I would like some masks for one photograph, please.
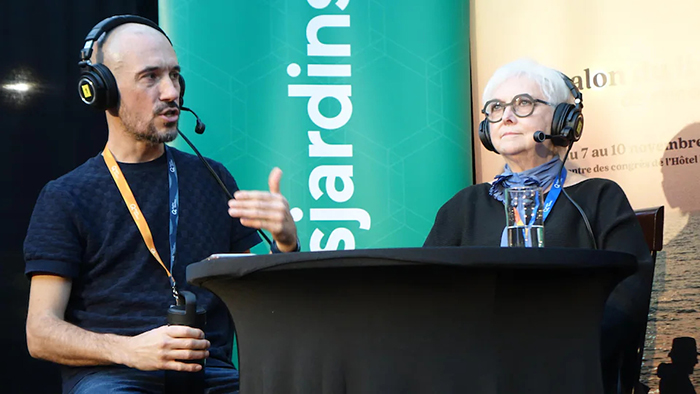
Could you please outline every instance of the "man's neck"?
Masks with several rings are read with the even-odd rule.
[[[156,159],[164,153],[164,143],[155,144],[144,141],[134,141],[133,139],[130,141],[117,141],[113,139],[108,139],[107,146],[117,162],[126,163],[139,163],[148,162]]]

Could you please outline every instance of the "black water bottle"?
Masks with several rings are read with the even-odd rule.
[[[187,291],[180,291],[176,305],[171,305],[168,310],[167,319],[169,325],[182,325],[204,330],[206,323],[206,310],[201,307],[197,308],[197,301],[196,296],[194,293]],[[203,366],[205,365],[205,359],[189,361],[198,363]]]
[[[206,324],[206,309],[197,306],[197,300],[194,293],[187,291],[180,291],[176,305],[169,306],[167,313],[167,321],[169,325],[183,325],[203,330]],[[204,373],[205,359],[181,361],[191,363],[197,363],[202,365],[202,369],[194,373],[189,372],[165,371],[165,382],[164,393],[171,394],[188,394],[203,393],[204,389]]]

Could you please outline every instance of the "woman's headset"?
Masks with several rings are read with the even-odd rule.
[[[580,139],[583,129],[584,122],[582,112],[583,105],[582,94],[568,77],[562,73],[560,73],[566,85],[569,89],[575,99],[575,104],[565,103],[559,103],[554,110],[551,128],[551,134],[547,136],[542,133],[535,133],[535,141],[542,142],[546,139],[551,139],[553,144],[557,146],[569,146]],[[492,144],[490,132],[490,122],[486,118],[480,122],[478,132],[480,140],[486,149],[493,152],[498,153]]]
[[[103,20],[93,27],[86,37],[84,46],[80,53],[80,76],[78,84],[78,91],[82,101],[93,108],[102,111],[116,107],[119,101],[119,90],[115,79],[108,67],[99,63],[91,63],[90,58],[92,54],[94,42],[103,34],[108,32],[123,24],[130,23],[136,23],[148,26],[162,33],[166,38],[172,44],[169,38],[158,25],[148,19],[133,15],[117,15]],[[179,79],[180,91],[179,106],[183,105],[185,86],[184,78],[180,74]]]

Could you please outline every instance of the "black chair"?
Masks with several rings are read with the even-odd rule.
[[[623,394],[647,394],[648,388],[639,381],[646,335],[647,318],[644,318],[642,323],[635,330],[632,334],[637,337],[635,348],[626,349],[622,356],[620,367],[618,393]],[[644,286],[644,291],[639,295],[646,298],[644,303],[647,305],[645,317],[648,317],[656,258],[657,252],[662,250],[663,246],[663,238],[664,206],[637,210],[636,209],[635,214],[641,226],[652,257],[652,272]]]

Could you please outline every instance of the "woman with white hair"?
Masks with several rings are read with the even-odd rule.
[[[606,392],[613,391],[617,374],[615,366],[618,355],[635,337],[629,336],[630,328],[646,322],[647,305],[640,301],[640,290],[651,271],[651,258],[640,225],[622,189],[611,180],[586,177],[566,170],[560,155],[580,138],[583,126],[582,95],[568,78],[559,72],[530,60],[517,60],[498,69],[487,84],[483,96],[485,118],[479,128],[480,139],[486,149],[502,156],[505,162],[504,170],[490,182],[470,186],[462,190],[440,208],[424,246],[508,246],[503,192],[508,187],[537,185],[546,193],[544,233],[545,247],[595,248],[631,253],[638,258],[640,270],[617,287],[607,302],[602,327],[602,355]]]

